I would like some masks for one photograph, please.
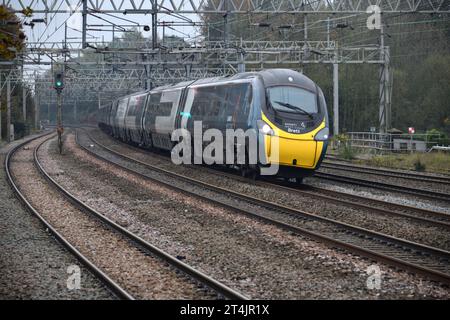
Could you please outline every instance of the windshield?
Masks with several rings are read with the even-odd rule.
[[[287,86],[278,86],[276,87],[268,88],[268,92],[270,101],[272,106],[278,111],[288,112],[293,113],[300,113],[307,114],[318,113],[318,110],[316,100],[316,95],[313,93],[297,87]]]

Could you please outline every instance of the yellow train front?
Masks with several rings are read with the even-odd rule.
[[[265,94],[260,97],[260,107],[257,125],[261,134],[259,138],[264,140],[264,158],[265,167],[272,165],[278,166],[276,175],[281,177],[294,178],[300,183],[303,177],[310,176],[318,169],[325,154],[328,142],[329,132],[327,109],[325,100],[322,90],[310,79],[304,75],[295,71],[286,69],[272,69],[258,72],[258,84],[254,82],[254,86],[260,87]]]

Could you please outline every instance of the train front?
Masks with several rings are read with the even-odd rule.
[[[284,69],[272,69],[259,72],[262,84],[260,88],[264,90],[264,97],[261,97],[261,118],[258,123],[259,131],[263,134],[266,163],[279,165],[277,176],[295,178],[299,181],[304,177],[312,175],[319,166],[325,154],[328,142],[329,132],[327,109],[325,100],[321,89],[310,79],[302,74],[292,70]]]

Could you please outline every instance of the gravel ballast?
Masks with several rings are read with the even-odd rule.
[[[338,168],[321,167],[319,172],[328,173],[350,178],[362,179],[366,181],[373,181],[381,183],[386,183],[401,187],[404,186],[421,190],[433,191],[442,193],[450,195],[450,188],[449,184],[435,183],[427,181],[412,180],[405,177],[384,176],[365,172],[355,172],[346,170],[342,170]]]
[[[27,149],[23,149],[17,152],[13,158],[11,166],[15,180],[27,199],[42,216],[87,258],[121,286],[135,297],[143,299],[188,299],[203,298],[208,297],[197,285],[186,278],[179,275],[165,263],[160,260],[145,254],[123,237],[109,228],[103,223],[75,207],[43,178],[33,164],[33,151],[41,139],[29,144]]]
[[[132,148],[118,142],[98,131],[94,131],[95,137],[114,150],[139,160],[173,172],[240,193],[293,208],[322,216],[386,234],[450,251],[450,234],[447,230],[433,225],[402,217],[395,216],[381,215],[370,210],[364,210],[317,199],[308,195],[290,192],[281,192],[275,188],[268,185],[260,186],[248,182],[244,182],[232,177],[224,177],[203,169],[199,166],[178,166],[173,164],[168,157],[162,158],[143,151]],[[84,141],[85,135],[80,131],[80,141]]]
[[[58,157],[48,156],[48,166],[61,173],[54,177],[87,203],[127,228],[172,254],[180,257],[188,263],[252,298],[335,298],[339,299],[352,298],[364,299],[379,298],[420,298],[427,297],[444,298],[448,296],[448,291],[440,286],[405,273],[397,272],[383,265],[383,284],[381,290],[369,290],[366,285],[368,276],[366,271],[371,262],[349,254],[333,250],[319,243],[287,233],[279,229],[210,205],[209,203],[188,197],[135,176],[95,158],[76,147],[73,138],[69,136],[66,150],[74,155],[58,161]]]
[[[0,149],[0,299],[115,299],[115,296],[74,257],[63,248],[54,237],[47,233],[38,219],[24,208],[22,204],[15,196],[6,178],[4,168],[4,159],[9,149],[25,140],[19,140],[11,144],[6,145]],[[68,289],[67,282],[71,271],[70,266],[76,266],[80,267],[81,278],[80,289]]]

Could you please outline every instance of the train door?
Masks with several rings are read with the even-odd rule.
[[[172,149],[171,135],[175,127],[175,121],[179,103],[182,91],[181,88],[179,89],[163,91],[161,96],[157,114],[155,118],[155,131],[156,132],[152,133],[155,146],[163,149],[170,150]]]
[[[159,105],[161,98],[162,94],[159,90],[159,92],[151,92],[147,100],[147,106],[145,110],[143,122],[144,132],[144,141],[148,147],[153,147],[154,145],[153,133],[155,132],[155,121],[157,114]]]
[[[117,136],[123,140],[126,140],[125,131],[125,118],[128,105],[129,97],[119,100],[116,114],[115,121],[117,129]]]
[[[239,83],[237,84],[233,84],[228,91],[227,100],[231,107],[230,112],[232,112],[231,116],[232,128],[235,129],[241,129],[246,130],[248,127],[248,119],[251,102],[251,87],[249,83]]]
[[[248,159],[248,138],[244,138],[244,140],[237,138],[239,133],[235,130],[241,130],[245,133],[248,128],[248,119],[250,108],[251,91],[249,83],[234,83],[227,86],[226,99],[225,107],[223,109],[223,113],[222,118],[225,125],[225,130],[230,129],[234,130],[235,137],[233,146],[234,150],[233,152],[236,156],[235,161],[240,155],[240,159]],[[230,147],[224,140],[224,148]]]

